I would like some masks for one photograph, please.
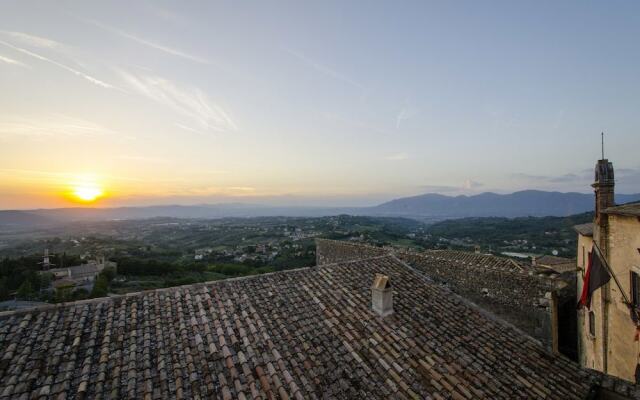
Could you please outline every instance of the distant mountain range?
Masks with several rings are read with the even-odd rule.
[[[291,216],[315,217],[342,214],[353,214],[358,209],[346,208],[292,207],[278,207],[231,203],[208,205],[171,205],[132,207],[98,208],[79,207],[69,208],[27,210],[8,210],[0,211],[0,229],[40,226],[82,221],[86,222],[97,221],[143,219],[161,217],[184,218],[201,218],[208,219],[230,217]]]
[[[372,208],[377,215],[413,216],[424,216],[450,218],[471,217],[513,217],[536,216],[566,216],[594,210],[594,195],[574,192],[567,193],[532,190],[526,190],[507,194],[499,194],[488,192],[470,196],[462,195],[453,197],[437,194],[427,194],[393,200]],[[640,194],[617,194],[615,199],[618,204],[622,204],[640,200]]]
[[[0,211],[0,228],[20,228],[80,221],[96,221],[126,219],[139,219],[159,217],[194,218],[248,217],[269,216],[291,216],[314,217],[343,214],[375,216],[391,216],[413,218],[423,220],[439,220],[470,217],[502,217],[549,216],[566,216],[594,210],[594,194],[550,192],[533,190],[527,190],[507,194],[485,193],[469,196],[449,196],[437,194],[427,194],[396,199],[373,207],[330,208],[314,207],[281,207],[261,206],[235,203],[225,204],[182,206],[178,205],[107,208],[77,208],[43,209],[22,211],[14,210]],[[619,204],[640,200],[640,194],[617,194],[615,200]]]

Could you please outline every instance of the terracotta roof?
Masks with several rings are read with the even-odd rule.
[[[492,269],[515,271],[520,271],[524,270],[523,266],[519,263],[509,258],[496,256],[489,254],[480,254],[468,251],[448,250],[425,250],[420,252],[422,255],[435,257],[441,260],[450,260],[459,263]]]
[[[550,266],[566,264],[574,264],[575,260],[570,259],[562,257],[555,256],[549,255],[544,255],[536,259],[536,263],[540,265],[548,265]]]
[[[640,216],[640,202],[634,202],[636,203],[631,203],[610,207],[604,210],[604,213],[631,216]]]
[[[587,223],[583,224],[580,224],[573,227],[578,233],[584,236],[593,236],[593,232],[594,226],[593,228],[593,223]]]
[[[514,398],[584,399],[599,374],[584,370],[564,357],[548,353],[539,343],[507,324],[494,320],[452,293],[432,283],[391,255],[377,258],[231,280],[166,289],[34,310],[0,314],[0,398],[142,398],[146,399],[177,398],[267,399],[272,398],[435,398],[439,399]],[[371,311],[371,285],[377,273],[388,276],[394,292],[394,314],[381,319]]]

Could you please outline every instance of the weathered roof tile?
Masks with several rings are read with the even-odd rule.
[[[0,398],[40,397],[99,398],[141,397],[145,399],[178,398],[337,398],[491,398],[542,397],[571,399],[584,398],[594,378],[563,357],[550,354],[535,341],[458,300],[392,256],[227,281],[152,291],[78,304],[0,316],[0,348],[5,349],[0,366]],[[393,285],[395,310],[393,315],[381,320],[370,309],[370,286],[376,273],[385,274]],[[474,257],[467,262],[480,262]]]

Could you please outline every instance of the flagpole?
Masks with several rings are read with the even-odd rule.
[[[631,301],[627,298],[626,293],[621,286],[616,276],[608,263],[601,250],[598,246],[594,240],[593,245],[599,254],[599,258],[602,260],[604,265],[608,272],[613,278],[615,282],[623,297],[625,304],[633,311],[637,318],[640,322],[640,315],[637,309],[632,305]]]

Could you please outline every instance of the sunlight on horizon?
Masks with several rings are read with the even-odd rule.
[[[0,209],[54,208],[80,204],[93,207],[244,202],[293,206],[372,206],[396,198],[432,193],[454,196],[536,190],[589,193],[594,159],[600,155],[600,132],[606,132],[606,156],[616,162],[619,193],[636,193],[640,184],[640,165],[635,150],[640,146],[634,117],[638,106],[640,53],[634,52],[640,27],[632,17],[639,14],[640,2],[613,7],[598,3],[573,7],[552,2],[533,7],[518,2],[496,5],[468,1],[465,5],[411,1],[399,8],[393,1],[366,8],[359,2],[320,2],[317,6],[260,4],[239,6],[232,2],[72,2],[58,3],[26,0],[7,4],[0,16]],[[75,182],[75,174],[87,172],[100,177],[97,182]],[[610,25],[599,23],[606,14]],[[120,18],[123,8],[131,18]]]
[[[73,202],[85,203],[86,204],[95,202],[105,196],[105,191],[99,178],[92,174],[78,175],[70,185],[71,190],[66,197]]]

